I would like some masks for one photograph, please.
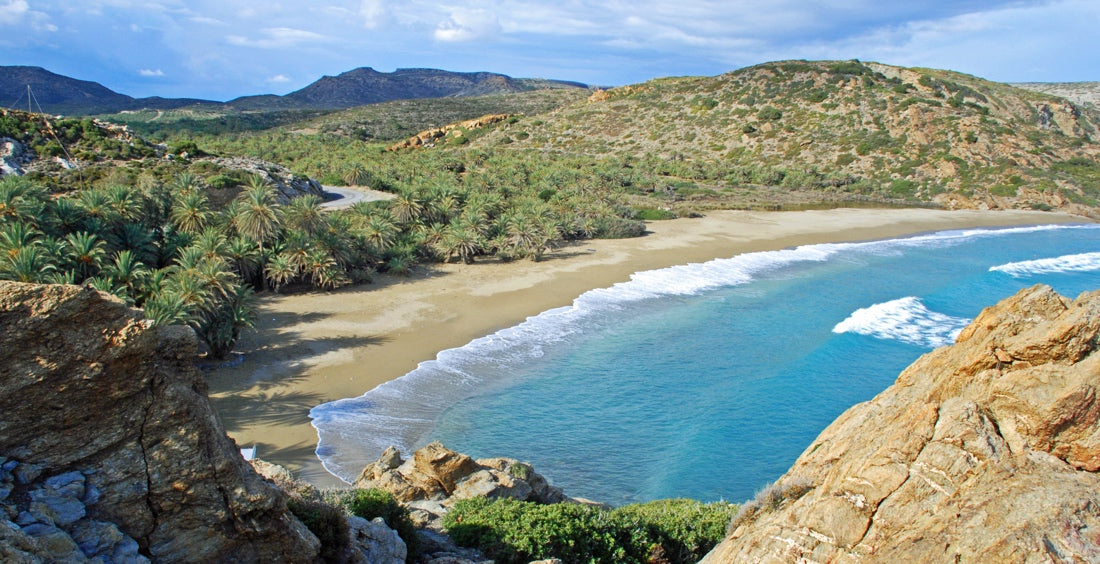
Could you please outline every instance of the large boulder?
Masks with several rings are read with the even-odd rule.
[[[560,489],[552,486],[529,465],[512,459],[500,458],[476,460],[448,449],[438,442],[433,442],[414,452],[411,460],[403,460],[398,450],[390,446],[378,460],[364,468],[354,485],[359,488],[376,488],[388,491],[399,501],[406,504],[424,501],[440,502],[441,510],[457,500],[478,497],[507,498],[544,503],[558,503],[566,500]]]
[[[1100,386],[1100,292],[1086,293],[1072,302],[1044,286],[1035,286],[986,310],[961,333],[955,344],[924,355],[901,374],[895,384],[870,401],[851,408],[820,434],[777,484],[745,508],[732,525],[729,537],[708,556],[706,562],[856,562],[1003,562],[1100,561],[1100,432],[1097,390]]]
[[[262,561],[311,562],[318,554],[319,542],[287,509],[284,495],[252,470],[221,426],[208,401],[205,381],[193,366],[197,343],[192,331],[184,327],[156,327],[118,299],[88,288],[0,282],[0,348],[6,357],[0,367],[0,458],[21,461],[13,470],[13,484],[43,483],[39,493],[28,497],[26,511],[41,537],[55,538],[54,551],[68,547],[49,527],[74,527],[82,519],[116,526],[120,533],[137,541],[141,554],[157,561]],[[27,529],[8,532],[15,550],[24,551]],[[84,543],[95,542],[93,529],[72,532]],[[80,497],[83,508],[72,501]]]

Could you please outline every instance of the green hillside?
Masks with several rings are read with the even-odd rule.
[[[935,203],[950,207],[1005,207],[1064,208],[1085,214],[1100,202],[1097,132],[1100,113],[1055,97],[947,71],[901,68],[871,63],[787,61],[760,65],[713,77],[667,78],[601,92],[545,116],[525,119],[480,137],[472,146],[484,148],[530,149],[548,153],[626,158],[679,163],[668,173],[695,182],[720,195],[732,188],[773,187],[820,192],[822,199],[851,196]]]

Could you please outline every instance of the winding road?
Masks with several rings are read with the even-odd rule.
[[[391,193],[364,188],[352,187],[340,187],[323,185],[325,196],[325,200],[320,206],[327,209],[339,209],[349,207],[357,203],[392,199],[395,195]]]

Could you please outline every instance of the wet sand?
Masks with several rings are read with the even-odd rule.
[[[342,485],[341,481],[326,472],[314,454],[317,438],[307,411],[322,402],[357,396],[386,381],[400,377],[439,352],[516,324],[547,309],[569,305],[581,293],[628,280],[634,272],[734,256],[746,252],[782,249],[806,244],[884,239],[930,231],[975,227],[1087,222],[1084,218],[1054,213],[1017,211],[950,211],[919,209],[839,209],[790,212],[713,211],[703,218],[650,222],[647,236],[632,239],[587,241],[562,247],[538,263],[527,260],[507,263],[486,260],[473,265],[443,264],[417,267],[408,277],[377,275],[374,283],[335,291],[284,296],[270,295],[260,299],[256,328],[245,333],[236,350],[245,356],[240,365],[207,372],[213,402],[230,436],[243,447],[257,445],[260,458],[288,467],[300,477],[321,487]]]

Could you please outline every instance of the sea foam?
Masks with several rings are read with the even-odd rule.
[[[906,297],[858,309],[846,319],[835,326],[832,331],[839,334],[852,333],[884,339],[891,339],[930,348],[951,344],[970,320],[951,316],[929,310],[917,297]]]
[[[946,231],[899,239],[858,243],[818,244],[782,250],[742,254],[735,257],[635,273],[629,281],[584,293],[570,306],[546,311],[520,324],[470,342],[463,347],[441,351],[435,360],[425,361],[405,376],[385,383],[356,398],[343,399],[316,406],[309,413],[319,438],[316,453],[327,470],[350,484],[365,465],[374,461],[391,444],[408,454],[429,434],[442,413],[462,400],[508,382],[509,367],[518,367],[542,356],[548,349],[581,337],[586,328],[605,320],[613,323],[614,314],[630,304],[663,297],[695,295],[719,288],[743,285],[769,273],[797,263],[827,261],[841,255],[865,253],[874,255],[895,254],[906,248],[951,246],[971,238],[1068,228],[1064,226],[1035,226],[992,230],[986,229]],[[961,320],[917,308],[912,315],[895,323],[895,329],[881,328],[882,335],[918,335],[917,341],[931,347],[946,343]],[[865,327],[875,327],[875,322],[866,322]]]
[[[1052,273],[1100,271],[1100,252],[1091,252],[1079,254],[1066,255],[1057,257],[1015,262],[994,266],[988,269],[992,272],[1002,272],[1017,278],[1022,278],[1035,275]]]

